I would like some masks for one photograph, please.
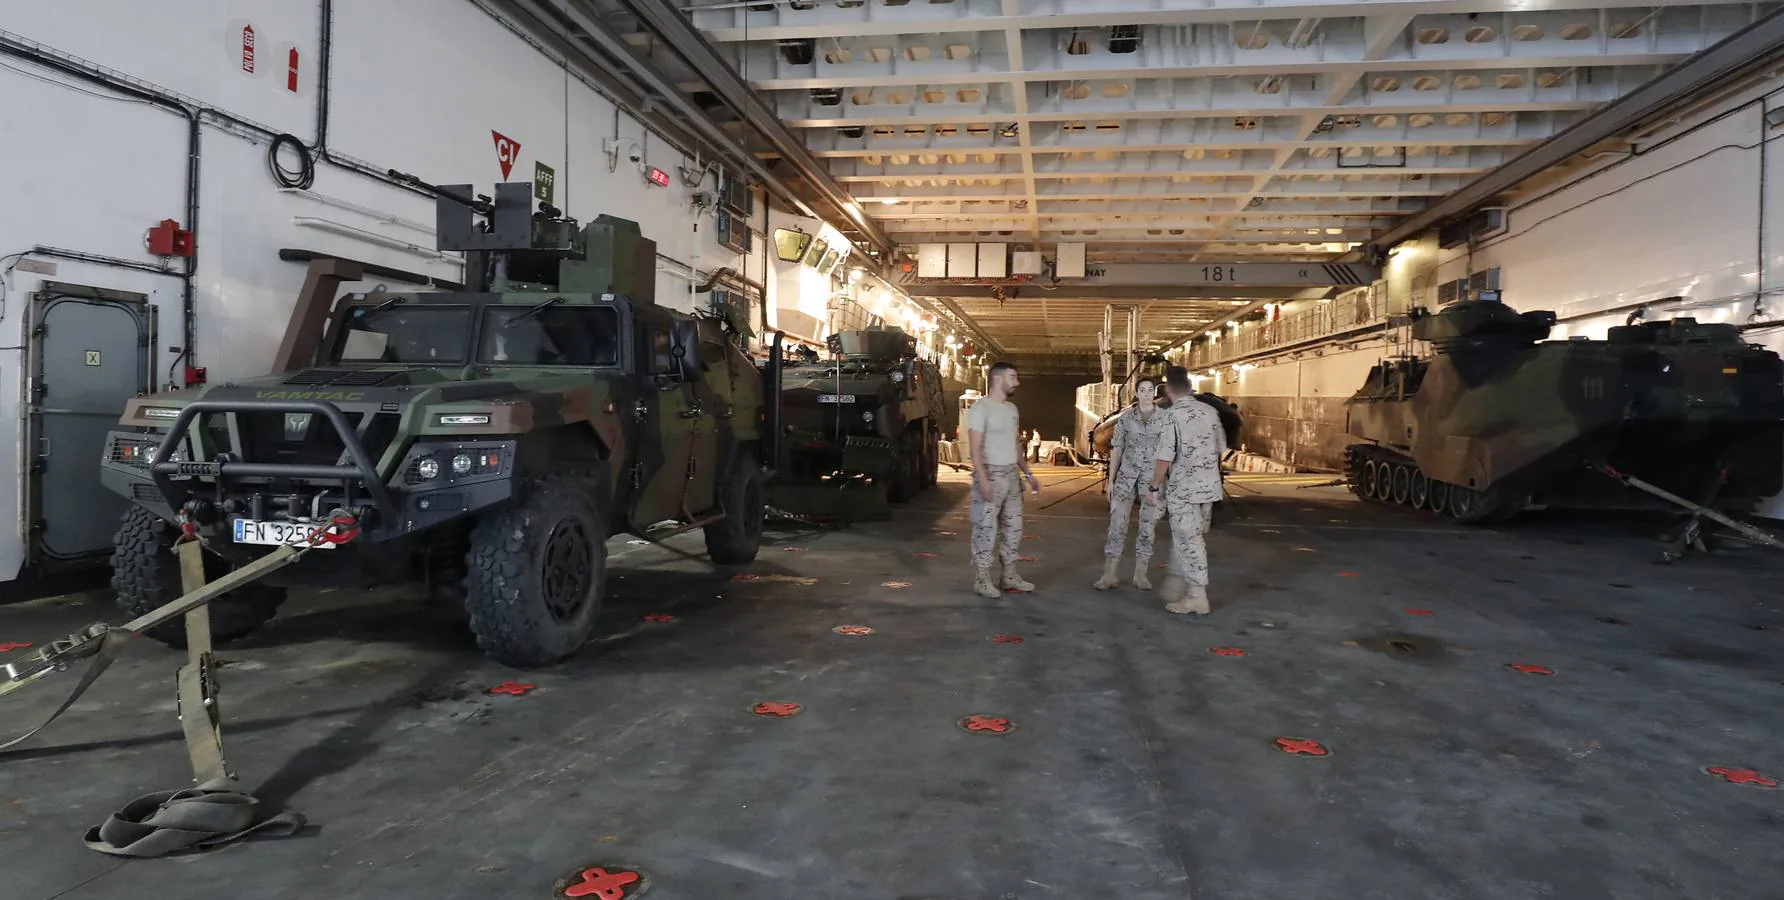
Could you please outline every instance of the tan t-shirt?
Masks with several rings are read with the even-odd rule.
[[[984,465],[1011,466],[1018,464],[1020,454],[1018,447],[1019,415],[1015,404],[986,397],[975,402],[968,411],[968,427],[970,432],[979,432],[983,434]]]

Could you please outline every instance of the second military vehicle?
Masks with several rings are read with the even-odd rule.
[[[1556,315],[1549,311],[1517,312],[1497,301],[1470,300],[1412,319],[1412,335],[1434,349],[1430,358],[1395,358],[1376,365],[1348,404],[1347,431],[1356,441],[1346,451],[1350,490],[1367,499],[1425,508],[1469,524],[1502,521],[1533,505],[1585,508],[1644,508],[1654,504],[1614,479],[1587,471],[1628,474],[1688,499],[1739,507],[1784,489],[1784,362],[1777,353],[1745,342],[1735,324],[1706,324],[1687,318],[1612,327],[1604,340],[1546,341]]]
[[[529,183],[502,183],[491,201],[462,184],[438,187],[438,247],[466,252],[467,284],[463,290],[334,295],[342,282],[361,277],[350,262],[316,260],[270,376],[140,397],[129,403],[101,461],[103,483],[134,502],[115,535],[114,582],[121,608],[134,617],[181,594],[177,562],[169,547],[184,529],[205,539],[211,579],[280,545],[313,544],[332,524],[356,536],[341,547],[325,542],[294,564],[211,604],[212,628],[219,641],[244,636],[271,618],[289,586],[359,586],[418,581],[460,586],[479,647],[505,665],[538,666],[561,661],[586,643],[602,603],[608,536],[627,533],[656,540],[699,527],[713,562],[729,566],[754,560],[761,538],[771,392],[748,355],[719,319],[683,314],[654,303],[655,245],[630,221],[603,215],[585,226],[543,203],[533,214]],[[177,646],[184,637],[176,621],[150,633]]]
[[[781,440],[786,451],[770,490],[777,507],[809,516],[847,515],[850,519],[866,518],[882,501],[905,502],[938,481],[939,453],[945,397],[939,368],[918,354],[916,339],[896,326],[839,332],[826,339],[832,360],[786,361],[781,378]],[[844,494],[843,487],[860,484],[861,488]]]

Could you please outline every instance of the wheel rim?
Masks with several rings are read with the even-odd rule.
[[[1429,491],[1428,508],[1440,514],[1445,512],[1449,493],[1448,485],[1440,482],[1430,482]]]
[[[587,530],[580,521],[562,520],[554,527],[546,543],[541,581],[542,594],[548,611],[557,621],[567,621],[575,617],[584,604],[592,581],[592,550]]]
[[[1411,475],[1410,497],[1411,505],[1415,508],[1424,508],[1430,503],[1430,484],[1429,480],[1422,471],[1415,470]]]
[[[1467,516],[1473,509],[1479,498],[1478,493],[1470,488],[1459,486],[1452,486],[1449,493],[1448,504],[1450,512],[1453,517],[1460,518]]]
[[[1377,463],[1372,460],[1365,460],[1361,468],[1362,474],[1361,480],[1359,485],[1361,494],[1366,498],[1374,498],[1376,494],[1376,477]]]
[[[1376,466],[1375,493],[1377,498],[1385,501],[1390,499],[1392,493],[1393,467],[1385,462]]]
[[[1394,502],[1398,504],[1406,504],[1410,492],[1411,470],[1402,463],[1393,467],[1392,474],[1392,497]]]

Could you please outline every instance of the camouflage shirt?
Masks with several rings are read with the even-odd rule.
[[[1122,485],[1150,479],[1153,473],[1155,455],[1161,441],[1167,439],[1172,424],[1167,410],[1155,408],[1149,420],[1143,420],[1139,408],[1135,406],[1128,409],[1117,419],[1110,449],[1121,451],[1120,469],[1114,474],[1115,482]]]
[[[1155,454],[1157,460],[1171,462],[1166,488],[1169,502],[1212,503],[1223,499],[1219,464],[1226,451],[1224,432],[1217,412],[1209,405],[1187,397],[1176,402],[1167,410],[1169,424]]]

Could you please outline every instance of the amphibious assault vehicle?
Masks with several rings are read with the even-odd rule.
[[[1517,312],[1496,301],[1472,300],[1413,318],[1411,334],[1434,350],[1429,358],[1396,358],[1377,365],[1348,403],[1347,477],[1351,490],[1363,498],[1427,509],[1470,524],[1502,521],[1532,506],[1633,509],[1653,507],[1656,502],[1620,484],[1620,472],[1697,502],[1739,509],[1784,488],[1784,362],[1777,353],[1745,342],[1736,326],[1684,318],[1612,327],[1604,340],[1547,341],[1556,314],[1549,311]]]
[[[945,399],[941,375],[934,363],[919,357],[915,338],[896,326],[839,332],[826,339],[832,360],[786,360],[781,376],[779,439],[785,452],[768,491],[776,508],[814,517],[871,518],[886,512],[885,502],[906,502],[937,481]]]
[[[119,606],[134,617],[181,594],[173,541],[185,529],[205,539],[211,579],[280,545],[313,544],[321,529],[345,516],[357,537],[342,547],[324,543],[291,566],[223,597],[210,608],[217,639],[240,638],[272,618],[288,587],[424,582],[461,591],[480,648],[496,660],[515,666],[549,665],[574,653],[588,638],[603,597],[607,538],[623,532],[655,540],[700,527],[714,563],[743,564],[755,558],[762,532],[764,463],[777,359],[761,374],[722,321],[659,307],[654,301],[655,246],[633,222],[604,215],[584,226],[543,202],[534,214],[529,183],[502,183],[491,202],[464,185],[438,186],[438,248],[466,251],[467,285],[459,291],[335,293],[362,275],[355,263],[315,259],[270,376],[140,397],[129,403],[101,461],[103,484],[135,502],[117,529],[113,562]],[[176,646],[184,641],[177,621],[150,633]]]

